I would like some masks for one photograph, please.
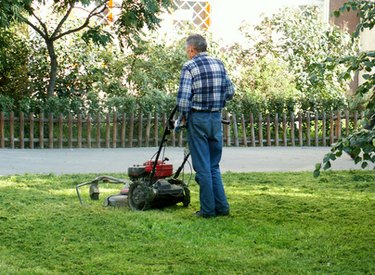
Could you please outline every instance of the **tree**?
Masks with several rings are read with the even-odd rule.
[[[332,67],[342,64],[348,64],[349,66],[347,73],[354,71],[361,71],[365,73],[362,76],[365,81],[357,88],[355,95],[359,100],[365,110],[365,117],[363,123],[363,128],[346,137],[342,138],[332,147],[330,152],[326,154],[323,160],[323,170],[331,169],[331,162],[342,155],[344,152],[348,153],[356,164],[360,162],[363,169],[367,167],[369,163],[375,163],[375,75],[373,71],[375,67],[375,51],[364,51],[356,55],[348,56],[334,60],[327,60],[327,64]],[[375,25],[375,2],[362,0],[349,1],[343,5],[340,9],[334,12],[335,17],[349,10],[357,11],[360,20],[352,37],[357,38],[364,29],[372,29]],[[322,163],[317,163],[315,168],[314,175],[316,177],[320,176],[320,171],[322,167]]]
[[[47,48],[50,61],[49,84],[47,90],[47,96],[52,97],[54,92],[58,67],[57,56],[55,45],[56,41],[70,34],[82,31],[86,31],[81,37],[86,41],[92,40],[94,43],[104,45],[111,41],[111,34],[103,29],[103,25],[99,21],[95,21],[94,18],[106,16],[103,14],[108,8],[108,4],[109,0],[49,0],[2,0],[0,3],[0,27],[7,28],[15,21],[21,22],[26,24],[36,32],[44,41]],[[164,9],[171,5],[171,0],[124,0],[119,8],[120,12],[119,16],[114,25],[115,31],[119,36],[122,45],[133,45],[139,38],[140,31],[146,27],[151,30],[155,29],[160,21],[158,14]],[[49,8],[54,18],[58,18],[55,24],[51,24],[47,17],[42,15],[39,11]],[[73,17],[74,10],[81,14],[75,19],[77,22],[76,26],[70,28],[66,28],[68,19]]]

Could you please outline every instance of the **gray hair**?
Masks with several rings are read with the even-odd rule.
[[[198,52],[206,52],[207,50],[207,42],[205,38],[201,35],[197,34],[191,34],[186,40],[186,45],[188,46],[192,46]]]

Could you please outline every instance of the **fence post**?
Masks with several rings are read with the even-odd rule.
[[[149,147],[150,139],[151,121],[151,113],[148,113],[146,126],[145,141],[145,146],[148,147]]]
[[[333,111],[331,111],[330,120],[330,144],[331,146],[334,142],[334,115]]]
[[[86,138],[86,144],[87,148],[91,148],[91,118],[90,114],[88,114],[86,120],[87,131]]]
[[[159,124],[158,119],[158,114],[159,113],[155,112],[154,123],[154,146],[157,147],[158,145],[158,131],[159,127],[158,122]]]
[[[279,122],[278,113],[276,113],[275,115],[275,119],[274,121],[275,125],[274,129],[275,127],[275,145],[276,147],[279,146]]]
[[[25,113],[21,112],[19,114],[20,130],[19,128],[20,132],[19,140],[20,142],[20,148],[23,149],[24,149],[24,114]]]
[[[117,114],[115,111],[113,114],[113,139],[112,146],[113,148],[117,148]]]
[[[252,112],[250,115],[250,121],[251,137],[251,143],[252,147],[255,147],[256,145],[255,140],[255,136],[254,121],[254,117]]]
[[[299,130],[298,128],[299,136],[299,146],[303,147],[303,127],[302,114],[300,111],[298,114],[298,124]]]
[[[322,136],[323,140],[323,146],[326,146],[326,114],[327,113],[323,112],[322,123],[322,128],[323,138]]]
[[[349,127],[350,122],[349,117],[349,111],[347,110],[345,110],[345,132],[348,137],[349,133],[349,129],[350,125]]]
[[[127,118],[125,113],[122,113],[121,131],[121,147],[124,148],[125,148],[126,144],[125,146],[126,140],[126,120]]]
[[[266,125],[267,141],[267,146],[271,146],[271,137],[270,122],[270,116],[271,115],[267,114],[266,121]]]
[[[259,113],[258,120],[258,132],[259,146],[262,147],[263,147],[263,128],[262,126],[263,122],[262,117],[262,113]]]
[[[49,116],[48,120],[48,124],[49,134],[48,133],[49,141],[49,148],[52,149],[53,147],[53,113],[50,113]]]
[[[99,113],[98,112],[96,119],[96,146],[97,148],[101,148],[101,117]]]
[[[82,115],[80,114],[78,114],[77,121],[77,144],[78,142],[77,146],[78,148],[82,148]]]
[[[140,147],[142,147],[143,137],[143,113],[140,109],[138,119],[138,142],[137,146]]]
[[[130,119],[130,123],[129,136],[128,140],[129,144],[128,145],[130,148],[133,147],[133,142],[134,126],[134,112],[131,112]]]
[[[110,148],[110,116],[108,112],[106,115],[106,136],[105,140],[106,148]]]
[[[10,112],[10,120],[9,118],[10,126],[10,148],[13,149],[15,148],[14,139],[14,112],[12,112],[14,111]]]
[[[231,144],[230,128],[230,124],[228,125],[224,125],[224,131],[225,129],[224,133],[226,140],[227,147],[228,146],[232,145]],[[225,116],[226,120],[230,121],[230,117],[228,112],[225,112]]]
[[[40,113],[39,116],[39,146],[42,150],[44,147],[44,113]]]
[[[58,145],[61,150],[63,147],[63,134],[64,136],[63,129],[63,116],[60,112],[58,122],[59,131],[58,142],[59,145]]]
[[[315,142],[315,146],[318,146],[319,145],[318,130],[318,112],[316,111],[315,110],[314,126],[314,134]]]
[[[30,149],[34,149],[34,113],[31,112],[29,115],[30,125],[30,132],[29,143],[29,147]]]
[[[241,122],[243,137],[243,144],[246,148],[247,146],[247,141],[246,126],[245,117],[243,113],[241,116]]]
[[[293,148],[295,145],[295,129],[294,114],[295,113],[291,112],[290,123],[291,121],[291,144]]]
[[[3,148],[5,147],[5,142],[4,123],[5,123],[4,112],[0,112],[0,147]]]
[[[337,135],[336,133],[337,139],[340,139],[341,137],[341,111],[337,111],[337,124],[336,122],[337,128]]]
[[[68,147],[71,148],[73,147],[72,142],[73,137],[72,122],[73,124],[72,114],[69,114],[68,117]]]
[[[310,121],[310,112],[307,112],[306,121],[306,130],[307,142],[307,146],[311,146],[311,142],[310,131],[311,131],[310,126],[311,128]]]
[[[237,124],[236,114],[233,114],[232,117],[233,129],[234,133],[235,145],[237,147],[239,147],[238,133],[238,129]]]
[[[287,146],[287,120],[286,115],[287,114],[283,113],[283,121],[282,123],[283,127],[282,125],[283,129],[283,146]]]

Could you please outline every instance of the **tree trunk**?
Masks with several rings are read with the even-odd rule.
[[[54,91],[56,83],[57,73],[58,64],[54,46],[54,42],[49,40],[46,40],[47,47],[50,59],[50,75],[49,73],[50,78],[48,86],[47,94],[48,98],[53,97],[54,95]]]

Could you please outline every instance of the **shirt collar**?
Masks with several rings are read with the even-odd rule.
[[[206,52],[201,52],[199,53],[193,57],[193,59],[198,58],[203,56],[207,56],[209,54]]]

